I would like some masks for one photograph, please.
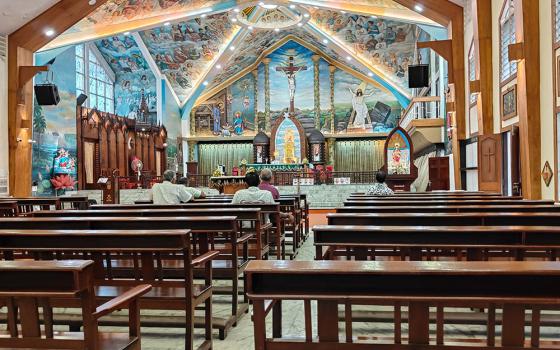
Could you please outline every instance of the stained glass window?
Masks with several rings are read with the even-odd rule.
[[[500,48],[501,64],[501,69],[500,74],[502,82],[507,80],[517,73],[517,62],[510,62],[508,56],[508,46],[516,42],[515,35],[516,35],[513,2],[510,0],[506,2],[502,17],[501,26]]]
[[[114,83],[105,68],[92,49],[85,45],[76,45],[76,89],[77,95],[83,93],[87,95],[86,106],[100,110],[105,112],[114,113],[114,100],[113,89]]]

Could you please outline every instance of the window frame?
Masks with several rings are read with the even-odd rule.
[[[85,43],[76,45],[76,60],[82,60],[82,68],[83,72],[79,72],[77,62],[75,71],[76,75],[76,94],[84,93],[88,98],[85,103],[86,107],[98,109],[100,111],[114,114],[115,110],[115,74],[95,45],[91,43]],[[95,67],[96,72],[100,67],[104,75],[104,79],[91,71],[91,62]],[[95,81],[96,92],[90,92],[90,86],[91,80]],[[101,84],[106,91],[102,95],[97,92],[97,88]],[[78,76],[82,76],[83,83],[82,88],[78,87]],[[77,46],[82,46],[82,56],[80,57],[77,52]],[[98,99],[104,99],[103,108],[99,108]],[[111,86],[111,92],[109,96],[107,94],[107,87]],[[112,102],[110,108],[107,108],[106,101]]]
[[[474,37],[471,42],[468,54],[468,72],[469,82],[472,81],[476,80],[476,60],[474,42]],[[471,92],[469,87],[469,107],[471,107],[476,106],[477,102],[477,97],[476,93]]]
[[[500,14],[499,31],[499,61],[500,63],[499,68],[499,72],[500,88],[517,78],[517,62],[512,62],[508,61],[508,64],[510,72],[508,76],[504,78],[504,49],[507,56],[507,46],[504,47],[504,26],[508,21],[512,20],[512,31],[509,38],[513,37],[511,42],[506,43],[508,46],[516,42],[515,15],[514,0],[505,0],[503,4],[502,9]],[[515,71],[512,70],[512,67],[515,67]]]

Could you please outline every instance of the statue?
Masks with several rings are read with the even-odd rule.
[[[221,126],[220,128],[221,120],[221,104],[219,105],[214,105],[213,110],[212,108],[213,122],[213,133],[218,136],[221,132]]]
[[[241,113],[242,112],[237,111],[239,112],[235,112],[233,123],[234,130],[235,134],[240,135],[242,135],[244,126],[243,125],[243,119]]]
[[[276,67],[276,71],[280,71],[284,73],[288,80],[289,93],[290,101],[290,107],[289,112],[294,114],[295,110],[295,105],[294,103],[296,87],[296,74],[301,71],[307,70],[307,66],[294,66],[294,57],[289,55],[287,66],[282,66]]]
[[[295,149],[294,134],[292,129],[287,129],[284,138],[284,157],[283,162],[286,164],[296,163]]]
[[[374,92],[364,95],[361,88],[357,88],[354,93],[350,87],[349,89],[352,95],[352,100],[353,112],[354,119],[353,126],[357,128],[365,128],[366,121],[369,120],[369,115],[368,108],[365,102],[365,97],[373,96]]]

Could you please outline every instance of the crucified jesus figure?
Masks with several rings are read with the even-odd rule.
[[[289,56],[288,60],[288,64],[285,66],[280,66],[276,67],[276,71],[280,71],[284,73],[288,79],[288,83],[290,102],[290,106],[289,113],[295,113],[295,107],[294,103],[296,86],[296,74],[301,71],[307,70],[307,66],[294,66],[294,56]]]

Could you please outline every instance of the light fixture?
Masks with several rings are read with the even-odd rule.
[[[217,64],[215,68],[217,69],[221,69],[223,67],[219,64]]]
[[[30,144],[34,144],[38,141],[32,139],[28,139],[28,143]]]
[[[240,11],[240,9],[239,8],[235,8],[234,11],[234,12],[239,13]]]
[[[343,14],[345,14],[347,12],[343,10],[339,11]]]
[[[253,30],[253,27],[251,26],[248,27],[249,30]]]
[[[351,56],[347,56],[346,59],[347,61],[351,61],[352,60]]]
[[[229,47],[230,51],[234,51],[235,50],[235,46],[231,46]]]
[[[371,15],[370,17],[374,19],[378,18],[377,17],[376,15]]]
[[[306,18],[309,18],[310,15],[308,13],[304,13],[304,15],[302,15]]]
[[[368,72],[367,74],[369,77],[373,77],[373,73],[372,72]]]
[[[203,84],[205,86],[207,86],[209,84],[208,81],[204,81]]]
[[[205,18],[208,16],[206,14],[202,14],[201,17],[201,18]]]
[[[279,32],[281,30],[279,28],[275,28],[274,30],[275,32]]]
[[[301,23],[302,22],[298,23],[297,24],[298,27],[302,27],[304,25]]]
[[[415,11],[419,12],[423,12],[424,9],[422,5],[418,4],[417,3],[414,7]]]
[[[289,6],[290,9],[295,9],[296,7],[296,5],[292,4],[290,5]]]
[[[123,33],[125,34],[123,35],[130,35],[130,32],[128,31]]]
[[[259,5],[260,6],[264,8],[265,9],[272,10],[270,9],[275,9],[279,6],[275,4],[265,4],[264,2],[260,2]]]
[[[164,26],[168,26],[172,23],[169,22],[166,22],[165,21]]]
[[[89,0],[88,3],[88,4],[92,6],[96,4],[97,0]]]
[[[55,34],[55,31],[52,29],[48,29],[46,30],[45,31],[45,35],[51,37]]]
[[[232,18],[231,21],[235,23],[236,21],[237,23],[237,18]]]
[[[323,39],[323,43],[326,44],[330,43],[329,42],[327,39]]]

